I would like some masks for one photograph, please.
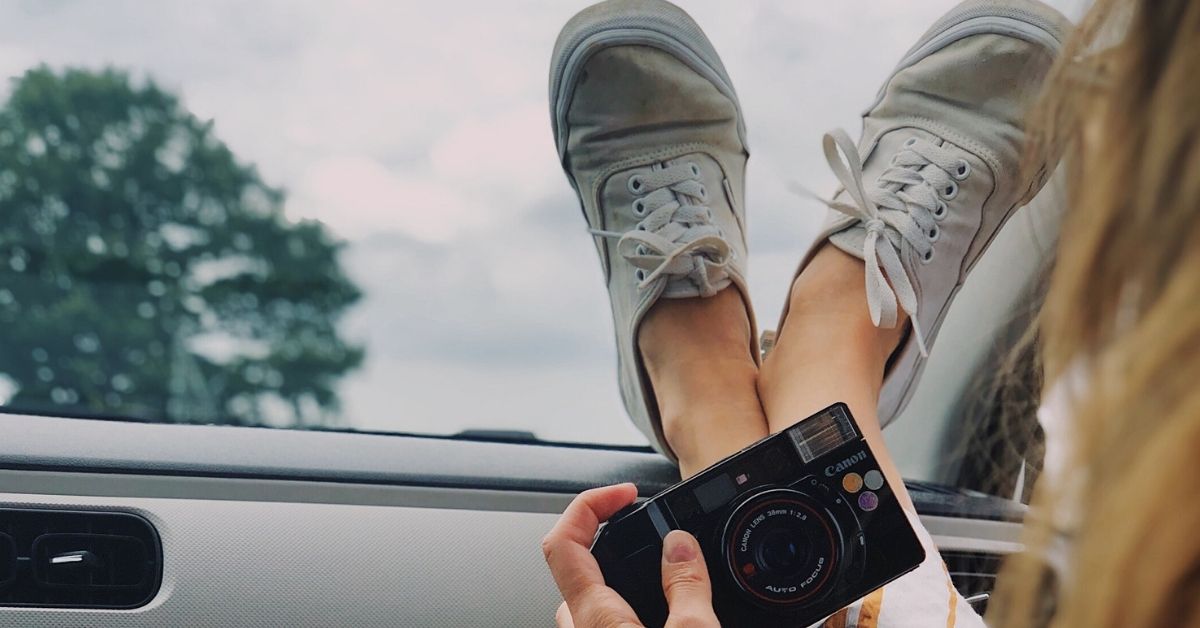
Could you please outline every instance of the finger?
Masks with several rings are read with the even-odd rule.
[[[565,601],[558,606],[555,617],[557,628],[575,628],[567,603]]]
[[[574,499],[542,542],[543,553],[558,587],[567,603],[573,608],[578,608],[581,596],[590,588],[604,586],[604,580],[598,564],[589,549],[600,523],[636,499],[636,488],[631,484],[623,484],[584,491]]]
[[[669,610],[667,628],[698,628],[705,627],[720,628],[713,609],[710,578],[698,542],[689,533],[679,530],[673,530],[663,540],[662,583]]]
[[[619,510],[633,502],[637,496],[637,488],[631,482],[591,489],[578,494],[565,510],[550,533],[565,533],[567,538],[578,544],[590,546],[600,523],[608,519]]]

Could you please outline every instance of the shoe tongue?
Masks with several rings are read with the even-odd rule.
[[[944,142],[941,138],[924,130],[911,128],[901,128],[883,135],[869,155],[866,155],[863,170],[863,180],[868,190],[875,187],[875,183],[885,170],[891,167],[893,156],[905,150],[904,144],[912,138],[916,138],[938,146]]]
[[[876,186],[876,182],[883,172],[892,166],[892,156],[905,149],[904,143],[914,137],[939,145],[943,142],[940,137],[923,130],[907,127],[887,132],[876,143],[870,153],[866,155],[863,167],[863,183],[868,193]],[[839,249],[862,260],[867,231],[861,222],[856,222],[846,228],[831,235],[828,240]],[[889,241],[899,250],[902,245],[902,238],[893,228],[887,227],[884,232]],[[839,202],[850,203],[855,202],[846,191],[842,189],[834,199]],[[859,145],[860,151],[865,147]]]
[[[867,232],[865,226],[859,221],[850,226],[829,236],[829,242],[844,252],[860,259],[864,259],[864,249]],[[901,245],[901,239],[894,229],[889,227],[884,230],[885,237],[898,249]]]
[[[693,280],[686,278],[668,280],[661,295],[667,298],[689,298],[707,296]],[[710,271],[709,283],[717,293],[731,285],[732,281],[727,272],[723,270]]]
[[[672,276],[666,280],[662,296],[668,298],[686,298],[708,296],[691,276]],[[675,221],[664,226],[659,234],[667,239],[681,244],[694,240],[698,235],[688,232],[695,232],[696,228],[686,228]],[[709,286],[719,291],[731,284],[731,279],[725,269],[707,265],[706,272]],[[691,154],[668,160],[650,165],[650,172],[657,173],[668,169],[689,168],[692,161]],[[681,205],[693,205],[702,203],[697,199],[690,199],[685,195],[672,190],[675,201]],[[706,264],[702,259],[709,259],[709,255],[701,251],[692,254],[695,264]]]
[[[663,172],[670,170],[680,161],[678,160],[667,161],[650,164],[648,170],[643,171],[648,175],[654,177],[664,176]],[[674,199],[682,203],[684,199],[673,189],[668,190]],[[647,195],[657,192],[663,188],[657,187],[651,192],[643,191],[642,194]]]

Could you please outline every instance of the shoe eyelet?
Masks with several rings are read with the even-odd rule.
[[[927,264],[931,262],[934,255],[932,247],[926,253],[922,256],[921,261],[923,264]]]
[[[633,213],[638,216],[644,216],[646,212],[645,202],[640,198],[635,200],[632,205]]]
[[[707,189],[705,186],[701,186],[699,192],[699,197],[701,201],[708,201],[708,196]]]
[[[933,213],[933,215],[936,220],[940,220],[944,218],[947,214],[948,208],[944,201],[938,200],[937,205]]]
[[[700,177],[701,174],[699,166],[694,162],[689,162],[688,166],[691,172],[693,177]]]
[[[642,245],[638,245],[635,249],[635,254],[640,256],[644,256],[648,253],[647,249]]]
[[[645,280],[646,274],[644,270],[639,268],[635,272],[635,276],[637,280],[641,281]]]
[[[936,242],[940,237],[940,229],[935,223],[926,235],[930,242]]]
[[[954,178],[961,181],[967,178],[971,172],[971,166],[966,160],[960,159],[955,170],[952,174]]]
[[[953,181],[943,188],[939,189],[938,193],[941,198],[945,200],[952,200],[957,196],[959,189],[958,185]]]
[[[627,186],[630,192],[636,195],[641,194],[644,187],[643,181],[641,175],[634,174],[628,179]]]
[[[904,147],[911,147],[916,144],[918,138],[914,137],[909,137],[903,144]]]

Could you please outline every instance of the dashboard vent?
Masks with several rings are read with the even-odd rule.
[[[161,544],[153,526],[142,517],[127,513],[0,508],[0,606],[116,608],[132,608],[146,604],[153,598],[161,583]]]
[[[987,597],[993,590],[997,574],[1004,559],[1004,555],[984,552],[943,551],[942,555],[954,584],[962,596],[969,599],[974,598],[981,601],[973,603],[974,608],[982,614],[986,610]]]

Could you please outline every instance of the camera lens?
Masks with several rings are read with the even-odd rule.
[[[756,563],[761,566],[762,570],[778,574],[791,574],[805,562],[807,540],[792,530],[784,528],[775,528],[765,533],[761,542],[757,547],[755,555]]]
[[[836,585],[840,559],[843,554],[842,533],[835,519],[820,501],[800,491],[789,489],[773,489],[754,495],[744,501],[734,509],[726,525],[723,549],[726,563],[735,582],[748,599],[762,606],[778,608],[798,607],[818,600]]]

